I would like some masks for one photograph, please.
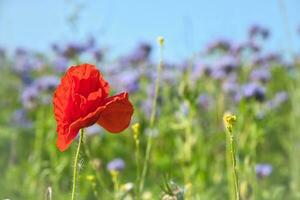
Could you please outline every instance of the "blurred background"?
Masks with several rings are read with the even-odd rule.
[[[96,65],[111,84],[112,94],[123,91],[128,91],[135,110],[131,125],[139,123],[139,128],[130,128],[118,135],[110,134],[97,125],[87,128],[84,146],[80,155],[80,174],[77,199],[157,199],[170,200],[193,199],[230,199],[230,180],[227,176],[231,169],[226,163],[226,140],[222,117],[227,110],[238,116],[233,132],[236,151],[240,199],[300,199],[300,128],[298,124],[300,117],[300,27],[300,0],[250,0],[246,1],[232,0],[189,0],[185,1],[157,0],[148,1],[126,0],[81,1],[77,0],[0,0],[0,176],[0,199],[69,199],[71,194],[73,160],[76,147],[75,142],[68,151],[61,153],[56,147],[56,123],[53,116],[52,95],[69,66],[81,63],[90,63]],[[155,98],[155,81],[160,76],[157,108],[152,107]],[[163,36],[165,43],[162,47],[157,41],[157,36]],[[153,144],[148,158],[146,151],[150,139]],[[151,112],[155,113],[154,126],[149,123]],[[148,167],[147,173],[141,177],[142,169]],[[160,72],[156,69],[160,62],[162,68]]]

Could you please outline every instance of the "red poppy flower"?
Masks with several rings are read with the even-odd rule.
[[[125,92],[114,96],[109,97],[109,84],[104,79],[99,70],[97,70],[95,66],[88,64],[82,64],[80,65],[70,67],[62,79],[54,94],[53,105],[54,103],[54,112],[57,123],[57,134],[58,132],[57,146],[61,152],[62,151],[66,150],[77,135],[80,129],[90,126],[97,123],[109,132],[116,133],[120,132],[127,128],[130,122],[133,111],[133,107],[128,98],[128,93]]]

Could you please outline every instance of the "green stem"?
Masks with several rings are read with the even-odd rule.
[[[227,130],[227,135],[226,133],[227,139],[226,138],[227,144],[227,164],[228,172],[230,179],[229,178],[230,188],[230,194],[231,199],[239,200],[238,178],[237,173],[237,168],[235,154],[235,147],[233,143],[233,135],[232,130],[228,129]],[[230,163],[231,167],[229,165]],[[231,169],[233,170],[230,170]]]
[[[137,169],[137,173],[136,186],[137,184],[136,191],[136,200],[139,200],[140,198],[140,188],[139,188],[141,176],[140,173],[140,158],[139,143],[139,139],[135,142],[136,144],[136,161]]]
[[[155,84],[155,92],[152,104],[152,108],[149,125],[151,130],[150,134],[148,136],[146,150],[145,158],[143,167],[142,171],[141,180],[139,187],[139,192],[142,192],[144,185],[144,183],[148,168],[148,164],[150,156],[153,140],[152,130],[154,125],[156,111],[157,101],[160,83],[160,76],[163,63],[163,48],[161,43],[160,45],[160,59],[159,63],[157,67],[157,78]]]
[[[80,151],[81,143],[82,145],[83,141],[84,129],[81,129],[80,132],[80,136],[77,149],[75,156],[73,168],[73,178],[72,195],[71,200],[74,200],[75,199],[76,189],[78,169],[78,162]]]

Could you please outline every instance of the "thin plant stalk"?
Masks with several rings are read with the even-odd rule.
[[[139,188],[141,176],[140,156],[140,142],[139,138],[140,130],[140,125],[137,123],[132,126],[133,132],[133,137],[135,142],[136,152],[135,150],[136,167],[137,165],[136,174],[136,200],[139,200],[140,198],[140,192]]]
[[[160,51],[160,58],[159,63],[157,66],[157,78],[155,84],[155,91],[153,100],[152,104],[152,108],[151,112],[149,125],[151,130],[150,134],[148,136],[146,148],[145,158],[142,171],[140,184],[139,187],[139,192],[142,192],[144,185],[145,178],[147,173],[149,160],[152,146],[153,140],[152,130],[154,125],[156,111],[158,94],[160,85],[160,78],[163,62],[163,49],[164,39],[161,37],[159,37]]]
[[[137,177],[136,182],[137,186],[136,193],[136,199],[139,200],[140,198],[140,190],[139,185],[141,181],[139,180],[141,180],[140,169],[140,164],[139,160],[140,160],[139,143],[137,143],[136,146],[136,156],[137,172]]]
[[[84,129],[81,129],[80,131],[80,135],[78,144],[75,156],[73,168],[73,180],[72,193],[71,200],[75,200],[76,192],[77,177],[78,173],[77,170],[78,172],[78,162],[80,151],[81,144],[83,143]]]
[[[237,168],[236,157],[236,153],[235,149],[233,133],[232,128],[233,128],[233,124],[236,120],[236,116],[235,116],[231,114],[225,114],[223,120],[224,118],[224,122],[226,129],[226,154],[228,175],[230,199],[235,200],[239,200],[239,196],[238,177]]]

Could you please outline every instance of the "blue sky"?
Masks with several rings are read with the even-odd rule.
[[[272,32],[272,38],[268,43],[267,47],[285,52],[291,42],[294,51],[299,51],[300,39],[295,32],[300,25],[300,0],[294,0],[179,0],[151,0],[146,1],[140,0],[88,0],[84,1],[72,0],[0,0],[0,45],[12,49],[19,46],[28,47],[34,50],[49,51],[50,44],[54,42],[62,42],[82,40],[91,35],[95,36],[100,44],[111,47],[113,53],[118,54],[128,51],[139,41],[148,41],[154,43],[159,35],[165,37],[166,43],[165,55],[170,58],[182,58],[202,49],[210,40],[220,37],[225,37],[238,40],[245,38],[248,27],[253,24],[258,23],[270,28]],[[78,16],[75,28],[68,19],[76,17],[76,12]],[[285,16],[280,2],[284,2],[287,15]],[[288,31],[285,22],[286,18],[288,22]]]

